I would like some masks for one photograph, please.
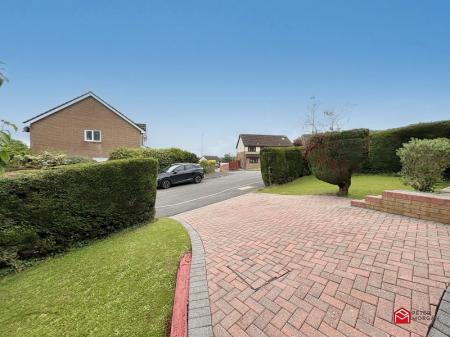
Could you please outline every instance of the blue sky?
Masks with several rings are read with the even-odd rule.
[[[253,1],[241,0],[213,1],[2,1],[0,58],[9,81],[0,90],[0,116],[21,125],[24,120],[85,92],[91,90],[137,122],[144,122],[150,125],[148,145],[156,147],[179,146],[200,154],[202,141],[204,154],[233,153],[238,133],[262,133],[285,134],[292,138],[307,131],[303,123],[311,95],[316,97],[322,109],[335,110],[343,117],[343,128],[367,127],[373,129],[383,129],[423,121],[450,119],[450,1],[380,1]],[[28,134],[18,133],[17,138],[26,139]]]

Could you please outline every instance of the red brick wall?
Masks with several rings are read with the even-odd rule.
[[[372,209],[427,220],[435,221],[450,224],[450,196],[432,194],[430,193],[426,193],[392,190],[394,191],[384,191],[382,196],[367,196],[364,201],[358,200],[353,200],[351,205],[355,206]]]
[[[142,142],[142,136],[139,130],[130,124],[96,100],[91,97],[89,97],[56,113],[31,124],[30,131],[30,145],[33,153],[37,153],[48,150],[61,151],[70,155],[79,155],[89,157],[108,157],[111,150],[117,147],[123,146],[136,148],[141,146]],[[102,136],[102,143],[84,142],[84,129],[101,130]]]

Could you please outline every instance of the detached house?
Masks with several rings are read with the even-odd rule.
[[[89,92],[25,121],[27,125],[23,130],[30,133],[30,146],[33,153],[38,153],[44,151],[61,151],[67,154],[89,157],[99,161],[106,160],[113,149],[119,147],[125,147],[138,148],[144,145],[146,138],[146,124],[135,123],[113,107],[91,92]]]
[[[260,152],[262,148],[267,147],[285,147],[294,146],[287,136],[281,135],[268,135],[246,134],[240,134],[236,145],[237,153],[237,160],[239,160],[241,168],[248,169],[256,169],[260,168]]]

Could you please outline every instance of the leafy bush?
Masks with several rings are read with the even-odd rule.
[[[267,187],[274,184],[283,184],[289,182],[309,173],[308,170],[308,165],[304,157],[302,147],[269,147],[262,149],[260,154],[261,160],[261,172],[264,183]]]
[[[14,141],[11,137],[11,131],[17,131],[17,127],[13,124],[5,120],[0,120],[0,176],[4,173],[6,167],[9,163],[11,156],[10,149],[11,143]],[[1,72],[0,74],[0,81],[1,79]],[[1,86],[1,81],[0,84]]]
[[[85,163],[94,163],[95,161],[89,158],[78,156],[68,156],[62,153],[44,152],[36,155],[27,154],[23,155],[16,155],[9,161],[8,169],[12,170],[29,169],[40,169],[51,168],[57,166],[74,164]]]
[[[221,160],[222,163],[228,163],[236,160],[236,156],[229,153],[225,154]]]
[[[372,132],[370,134],[369,158],[363,167],[363,172],[400,172],[401,166],[400,160],[395,151],[412,138],[427,139],[442,138],[450,138],[450,120],[437,122],[416,124],[398,128]]]
[[[442,180],[444,171],[450,166],[450,140],[446,138],[428,139],[421,140],[413,138],[410,142],[403,144],[403,147],[397,150],[402,166],[401,174],[406,184],[411,186],[415,189],[421,191],[432,191],[435,185]]]
[[[214,172],[215,170],[216,161],[214,160],[203,160],[199,161],[199,163],[203,168],[205,174],[209,174]]]
[[[307,158],[313,173],[320,180],[339,186],[339,190],[338,195],[348,195],[348,190],[351,184],[351,179],[352,173],[358,170],[361,164],[367,158],[369,130],[365,129],[356,129],[340,132],[328,132],[321,134],[315,134],[308,141],[306,150]]]
[[[116,149],[111,152],[109,159],[111,160],[133,158],[153,158],[158,160],[160,169],[166,168],[174,163],[181,162],[197,163],[199,159],[195,154],[178,148],[159,149],[145,148],[126,148],[122,147]]]
[[[294,146],[301,146],[305,145],[303,143],[302,137],[297,137],[293,142]]]
[[[15,139],[11,139],[10,143],[6,146],[5,147],[5,148],[8,152],[10,156],[10,159],[18,155],[27,155],[31,154],[31,151],[29,147],[21,141]]]
[[[142,158],[144,157],[142,148],[134,148],[120,147],[115,149],[111,152],[109,156],[109,160],[127,159],[136,158]]]
[[[52,170],[44,170],[26,174],[18,174],[10,178],[0,179],[0,267],[17,265],[20,261],[61,251],[73,244],[84,240],[101,237],[115,231],[153,219],[156,190],[157,161],[150,159],[134,159],[128,160],[112,161],[95,165],[83,164],[59,167]]]

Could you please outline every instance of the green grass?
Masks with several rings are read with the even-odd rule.
[[[71,336],[165,336],[170,319],[177,269],[180,256],[190,248],[190,241],[188,235],[180,224],[170,219],[162,219],[148,225],[124,231],[108,238],[45,261],[20,273],[3,277],[0,282],[0,336],[16,337]]]
[[[383,175],[362,174],[352,176],[352,183],[349,192],[349,198],[358,199],[362,199],[367,195],[379,195],[385,190],[401,189],[404,190],[413,190],[408,186],[404,185],[399,177],[395,176]],[[336,185],[329,184],[319,180],[313,176],[305,176],[287,184],[268,187],[261,190],[261,192],[289,195],[315,195],[319,194],[335,195],[338,189]],[[450,182],[439,184],[439,188],[441,188],[450,185]]]

